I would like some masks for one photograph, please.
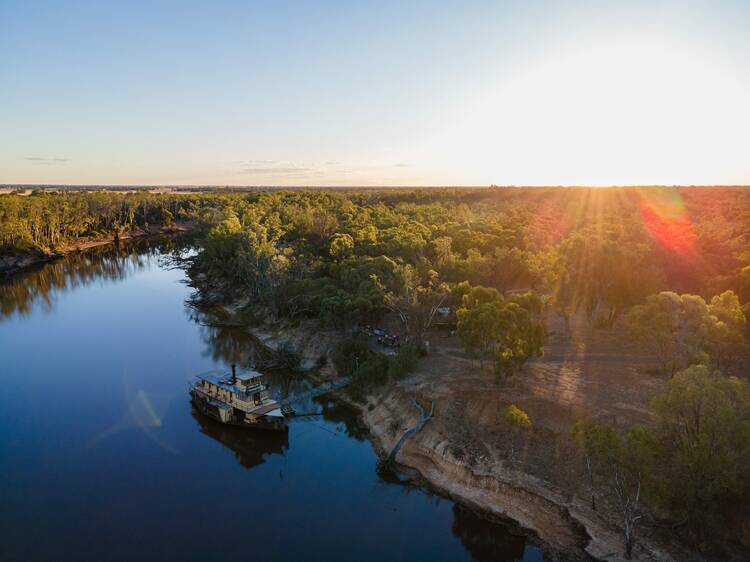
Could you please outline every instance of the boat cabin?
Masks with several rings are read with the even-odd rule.
[[[201,411],[221,422],[236,425],[270,426],[271,430],[287,427],[279,405],[271,396],[262,374],[252,370],[237,373],[233,366],[232,374],[214,373],[199,376],[191,388],[192,401]]]

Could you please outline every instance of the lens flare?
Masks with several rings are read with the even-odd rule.
[[[171,394],[147,392],[141,389],[133,392],[131,388],[131,382],[126,371],[123,371],[123,383],[125,391],[124,397],[126,408],[120,420],[115,424],[93,438],[88,447],[94,447],[102,441],[125,430],[139,429],[152,441],[160,447],[169,452],[175,454],[179,453],[179,449],[166,441],[169,436],[165,431],[164,420],[171,404],[179,397],[179,393]]]
[[[694,227],[686,211],[682,196],[677,189],[659,188],[644,188],[639,190],[640,202],[640,213],[645,227],[653,240],[666,250],[672,253],[683,256],[691,256],[695,253],[697,238]]]

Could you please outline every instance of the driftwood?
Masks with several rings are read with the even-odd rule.
[[[429,420],[433,417],[434,411],[434,401],[431,405],[429,413],[425,414],[424,408],[413,398],[413,402],[420,412],[420,418],[414,427],[408,430],[403,434],[390,453],[381,464],[380,468],[383,469],[391,467],[398,452],[408,438],[420,431]]]

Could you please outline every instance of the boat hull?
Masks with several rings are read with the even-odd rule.
[[[254,420],[247,420],[236,415],[222,416],[218,409],[212,405],[210,401],[203,395],[195,390],[190,390],[191,402],[196,409],[203,414],[222,424],[252,430],[277,431],[288,431],[288,425],[287,421],[284,417],[268,416],[262,416]]]

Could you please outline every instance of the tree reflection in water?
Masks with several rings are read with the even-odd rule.
[[[123,241],[117,244],[108,244],[83,251],[70,253],[63,257],[4,278],[0,278],[0,320],[15,314],[28,315],[37,307],[41,307],[45,310],[53,310],[57,294],[86,286],[99,281],[122,281],[134,272],[144,269],[151,260],[164,259],[167,254],[178,254],[189,247],[188,237],[160,237]]]
[[[202,307],[193,303],[190,313],[191,318],[201,325],[202,340],[207,344],[205,354],[217,361],[229,365],[233,363],[244,367],[261,363],[268,358],[269,349],[246,329],[236,324],[220,307]],[[508,562],[525,560],[524,554],[534,556],[537,552],[526,552],[526,539],[520,535],[513,534],[508,527],[487,521],[468,509],[457,504],[453,506],[454,520],[452,530],[476,562]],[[277,441],[275,450],[273,440],[281,436],[266,436],[263,432],[245,431],[219,424],[194,412],[194,417],[201,422],[203,432],[218,440],[233,450],[242,465],[249,468],[263,462],[266,454],[281,451]],[[332,422],[349,437],[361,441],[367,439],[367,431],[352,407],[328,395],[322,395],[294,405],[295,412],[307,414],[318,413],[328,422]],[[302,374],[286,370],[268,370],[260,368],[265,374],[274,396],[285,396],[306,390],[314,383]],[[382,483],[401,485],[404,494],[414,493],[420,489],[411,484],[391,477],[387,473],[379,475]],[[298,418],[298,423],[309,423],[316,425],[313,417]],[[431,496],[438,503],[443,500],[438,496]],[[538,560],[544,560],[540,551]],[[284,447],[289,445],[284,440]]]
[[[187,310],[190,319],[200,325],[201,338],[207,344],[203,355],[211,358],[218,363],[223,363],[228,367],[233,364],[243,368],[255,368],[264,374],[274,398],[286,397],[294,393],[306,390],[311,386],[311,381],[297,372],[281,368],[268,368],[275,354],[247,329],[228,319],[220,307],[212,306],[204,306],[194,303],[188,303]]]
[[[315,403],[319,406],[325,419],[334,423],[343,425],[346,435],[360,442],[365,440],[368,436],[367,430],[352,407],[340,401],[330,399],[330,397],[324,395],[313,399]]]
[[[471,510],[456,503],[453,508],[454,520],[452,530],[454,535],[460,539],[465,548],[469,551],[476,562],[515,562],[525,560],[527,538],[513,533],[509,527],[493,523],[482,518]],[[540,553],[539,560],[544,560]]]
[[[242,467],[249,469],[274,462],[273,455],[289,456],[290,440],[306,435],[305,424],[317,425],[320,432],[338,433],[363,442],[368,433],[358,420],[357,411],[330,395],[318,397],[294,405],[299,414],[316,413],[324,418],[325,424],[318,416],[300,417],[294,421],[290,433],[248,431],[223,425],[192,411],[194,421],[180,417],[165,417],[169,401],[176,395],[180,406],[190,408],[184,386],[184,374],[180,372],[178,383],[166,376],[159,390],[168,390],[160,394],[142,392],[137,385],[133,395],[126,393],[128,408],[125,419],[114,430],[138,426],[161,446],[170,444],[165,438],[173,428],[182,438],[187,427],[181,422],[188,421],[187,430],[193,432],[197,429],[230,450]],[[161,267],[179,265],[179,259],[170,262],[168,252],[176,255],[191,247],[189,242],[183,243],[176,239],[158,240],[141,240],[96,248],[86,252],[76,253],[0,281],[0,320],[15,315],[29,315],[40,310],[54,309],[58,295],[62,304],[64,293],[102,281],[117,283],[130,275],[158,263]],[[525,551],[527,561],[541,559],[541,554],[534,549],[525,549],[523,538],[512,534],[502,526],[484,521],[465,509],[455,505],[453,509],[453,534],[477,561],[522,559]],[[188,316],[202,326],[202,341],[196,345],[205,345],[204,353],[227,368],[232,362],[247,367],[264,348],[248,331],[237,325],[221,325],[191,309]],[[375,473],[375,459],[370,450],[365,446],[341,448],[341,461],[348,464],[349,458],[343,455],[359,455],[347,470],[356,476],[347,486],[391,485],[378,479]],[[259,369],[266,374],[275,396],[279,397],[306,390],[315,383],[305,376],[291,371]],[[159,358],[163,353],[160,347],[154,351],[152,342],[134,338],[133,344],[145,345],[147,357]],[[353,488],[350,496],[345,489],[333,498],[342,503],[362,497],[358,488]],[[86,416],[67,415],[62,427],[70,433]],[[181,467],[185,458],[163,456],[164,468]],[[316,469],[320,460],[313,455],[310,459],[302,457],[301,463],[307,468]],[[139,479],[137,490],[122,488],[122,494],[137,497],[143,484]],[[421,513],[431,522],[432,512],[421,501],[417,503]],[[123,465],[123,481],[127,482],[133,467]],[[403,494],[416,494],[419,488],[403,485]],[[440,541],[450,534],[447,527],[440,526]],[[134,292],[127,294],[134,306],[138,303],[138,293]],[[130,343],[117,341],[110,344],[114,350]],[[360,470],[371,471],[372,480],[358,474]],[[339,447],[347,441],[337,438],[330,446]],[[41,487],[40,506],[49,494]],[[289,507],[293,512],[300,500],[295,497]],[[89,452],[98,455],[106,454],[107,448]],[[185,317],[178,308],[178,322],[184,322]],[[428,495],[436,503],[444,501],[441,497]],[[303,452],[302,440],[298,438],[297,447]],[[211,505],[212,499],[195,496]],[[363,515],[367,515],[371,504],[366,504]],[[178,354],[182,348],[167,348]],[[194,339],[183,345],[195,346]],[[315,480],[311,479],[311,489],[314,493]],[[146,284],[137,290],[150,290]],[[139,510],[137,515],[139,523],[143,512]],[[58,538],[52,544],[65,544]],[[420,519],[415,529],[420,530],[422,523]],[[177,451],[187,454],[185,450],[172,447]],[[29,501],[23,497],[24,506]],[[372,464],[361,462],[363,458]],[[71,486],[76,482],[65,482]],[[449,543],[456,546],[452,538]]]

